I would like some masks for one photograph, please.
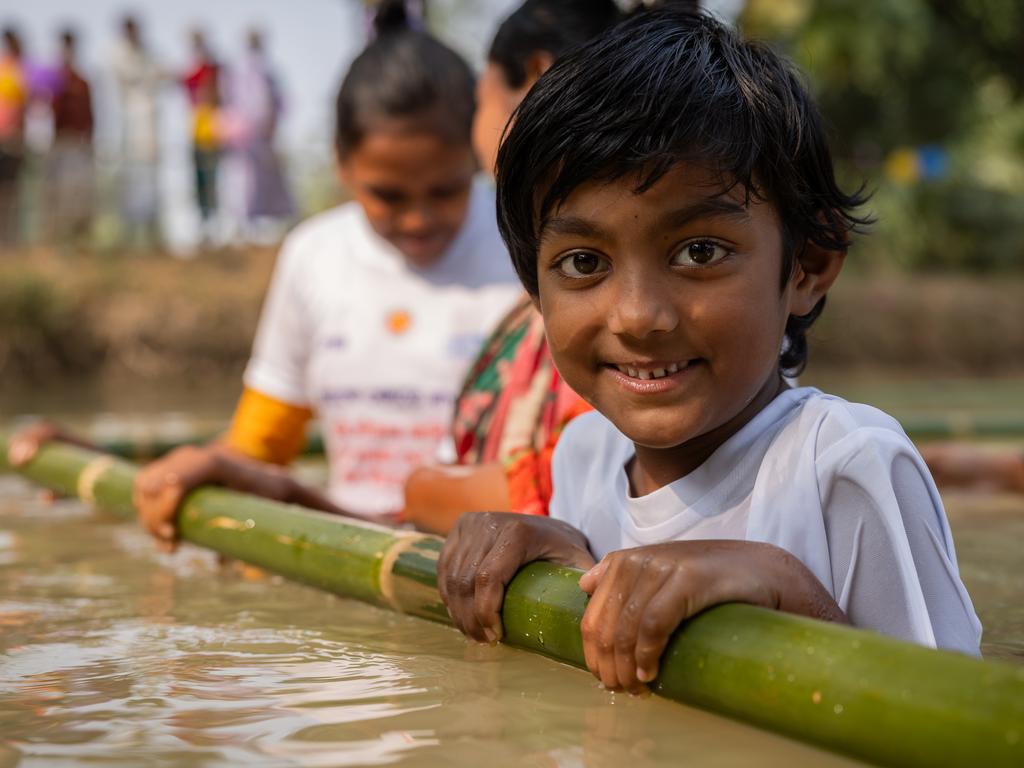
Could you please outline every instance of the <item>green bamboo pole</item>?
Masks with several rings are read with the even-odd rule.
[[[1024,668],[922,648],[867,632],[732,603],[706,611],[680,628],[668,646],[654,690],[663,696],[739,719],[848,755],[890,766],[1024,766]],[[185,539],[323,589],[435,621],[449,622],[436,588],[436,563],[442,542],[438,537],[381,528],[215,488],[202,488],[187,496],[178,520]],[[580,572],[535,562],[522,569],[508,588],[503,611],[507,642],[579,666],[584,666],[579,624],[587,599],[577,586]],[[122,515],[132,515],[130,487],[135,467],[115,458],[69,446],[49,445],[21,473],[36,482]]]

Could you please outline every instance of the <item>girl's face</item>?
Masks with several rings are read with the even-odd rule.
[[[473,125],[473,145],[481,168],[489,175],[494,176],[495,163],[503,132],[512,113],[525,96],[535,80],[529,79],[521,88],[515,89],[510,87],[503,71],[499,65],[489,62],[478,80],[476,93],[477,105]]]
[[[402,253],[411,265],[422,268],[436,263],[457,235],[467,214],[476,162],[469,145],[453,145],[434,134],[413,130],[396,124],[373,131],[340,163],[341,180],[364,210],[373,229]]]
[[[644,448],[657,452],[674,451],[696,440],[706,451],[724,430],[720,443],[774,397],[780,386],[778,358],[788,315],[808,313],[837,275],[842,256],[832,253],[835,269],[825,280],[798,267],[781,291],[782,245],[779,222],[772,204],[746,200],[739,184],[727,193],[713,175],[695,166],[679,164],[642,195],[634,193],[635,179],[582,185],[543,222],[538,260],[539,300],[554,361],[567,383],[637,445],[638,460]]]

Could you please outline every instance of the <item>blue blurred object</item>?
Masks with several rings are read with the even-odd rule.
[[[921,179],[930,180],[942,179],[949,174],[949,156],[943,147],[936,145],[923,145],[918,150],[918,166]]]

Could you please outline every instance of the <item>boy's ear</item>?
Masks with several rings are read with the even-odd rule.
[[[808,240],[797,257],[790,283],[791,289],[789,314],[800,316],[810,313],[821,298],[825,296],[837,278],[843,266],[846,254],[846,250],[834,250],[820,246]]]

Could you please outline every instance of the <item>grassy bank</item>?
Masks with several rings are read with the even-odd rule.
[[[79,382],[109,378],[196,386],[237,376],[246,359],[274,258],[273,248],[207,253],[187,262],[163,256],[62,255],[46,250],[0,255],[0,388],[51,385],[56,378]],[[846,274],[830,297],[827,310],[812,332],[810,375],[864,371],[886,375],[1007,376],[1024,374],[1024,276],[1006,275],[995,277],[895,273],[887,275]]]

